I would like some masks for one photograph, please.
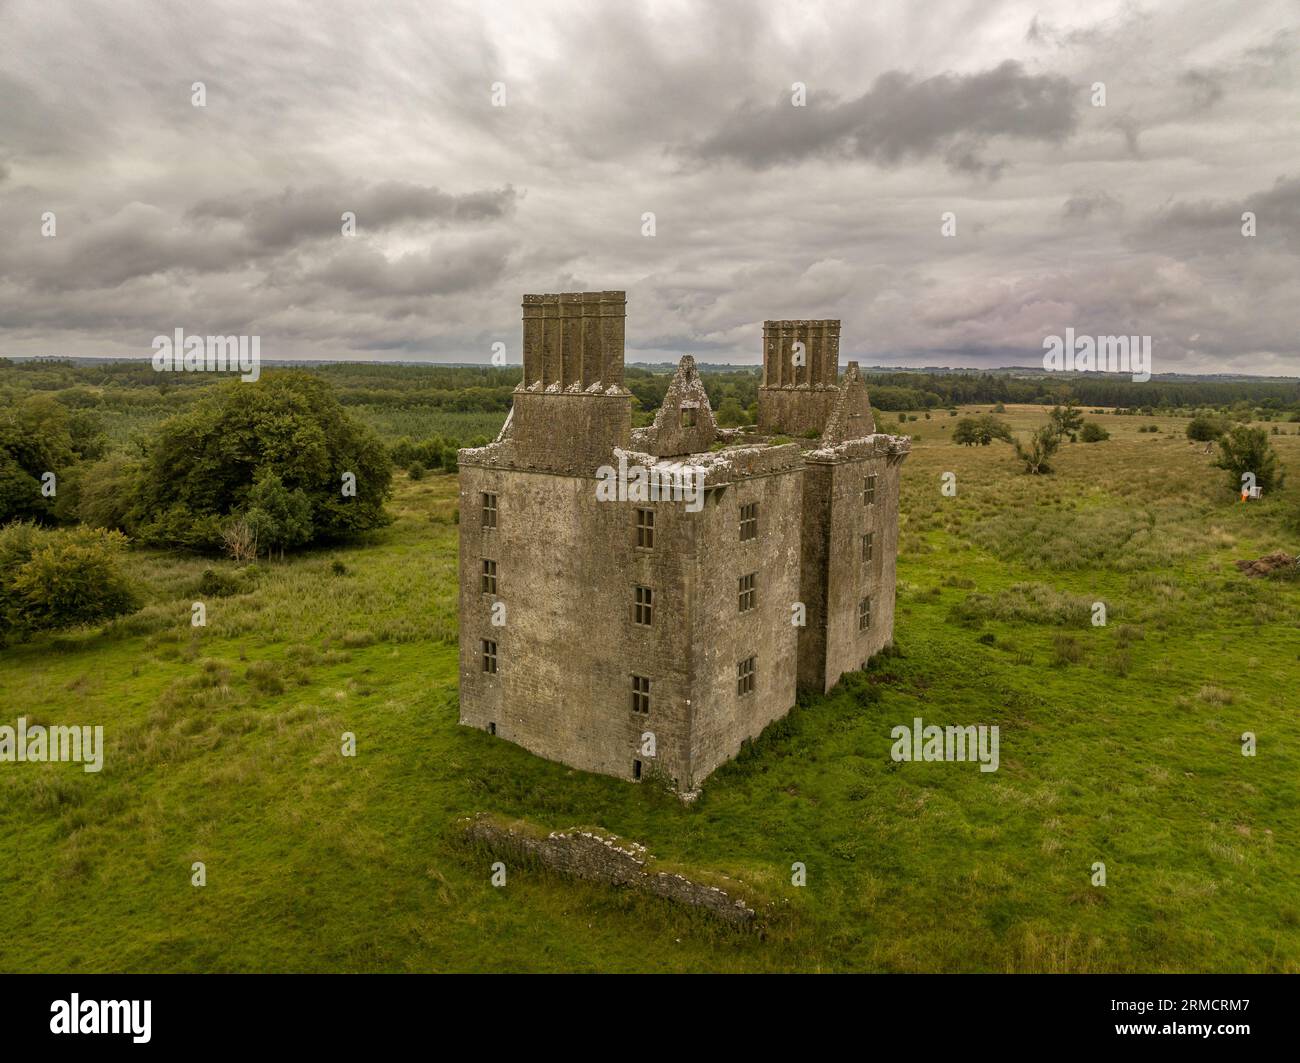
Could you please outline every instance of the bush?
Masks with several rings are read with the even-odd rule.
[[[1283,480],[1277,456],[1271,445],[1264,429],[1254,429],[1244,425],[1236,425],[1219,440],[1220,455],[1214,466],[1225,470],[1230,474],[1234,491],[1241,490],[1243,478],[1246,474],[1253,474],[1255,483],[1266,490],[1282,486]]]
[[[137,610],[138,604],[118,566],[118,559],[128,540],[121,533],[99,529],[43,530],[30,523],[13,523],[0,530],[0,642],[24,638],[35,632],[62,629],[104,620]]]
[[[1219,438],[1226,430],[1226,426],[1222,418],[1205,415],[1199,415],[1192,418],[1186,428],[1186,435],[1189,440],[1199,442],[1208,442]]]
[[[1080,439],[1086,443],[1091,443],[1104,441],[1110,438],[1109,432],[1096,422],[1092,421],[1087,421],[1083,426],[1080,432]]]
[[[203,571],[198,582],[196,590],[198,595],[205,598],[226,597],[242,593],[245,588],[242,574],[208,568]]]
[[[411,463],[407,471],[410,480],[415,481],[422,480],[425,474],[425,467],[420,462],[416,461]]]
[[[965,445],[990,445],[993,440],[998,439],[1010,442],[1012,438],[1009,428],[1006,424],[989,414],[984,414],[977,418],[962,418],[955,427],[952,438],[953,442]]]
[[[1059,449],[1061,438],[1051,425],[1040,428],[1032,434],[1028,443],[1024,444],[1018,439],[1013,442],[1017,457],[1023,465],[1026,472],[1033,475],[1049,474],[1053,471],[1048,461]]]

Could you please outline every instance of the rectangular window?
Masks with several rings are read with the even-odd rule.
[[[877,476],[874,473],[866,476],[864,484],[863,495],[863,503],[868,506],[873,505],[875,501]]]
[[[651,683],[650,678],[632,675],[632,711],[641,714],[648,714],[650,710],[650,687]]]
[[[859,631],[865,631],[870,627],[871,611],[871,602],[869,596],[860,600],[858,613],[859,619]]]
[[[497,525],[497,496],[493,493],[481,493],[482,509],[482,526],[486,529],[495,529]]]
[[[738,696],[746,695],[752,692],[754,688],[755,664],[756,658],[752,656],[738,663],[737,672],[737,692]]]
[[[874,533],[867,533],[862,536],[862,557],[863,561],[869,563],[873,560],[874,548]]]
[[[633,780],[640,781],[642,777],[642,761],[638,759],[634,759],[633,764]]]
[[[495,595],[497,591],[497,564],[495,560],[484,559],[482,563],[481,591],[485,594]]]
[[[755,539],[757,535],[757,523],[758,503],[749,503],[741,505],[740,510],[739,538],[742,542]]]
[[[650,549],[654,547],[655,516],[654,510],[638,508],[636,512],[636,547]]]
[[[496,641],[482,640],[482,670],[484,673],[497,674],[497,645]]]
[[[634,617],[636,625],[651,626],[653,618],[653,590],[647,587],[635,586],[635,600]]]
[[[739,612],[743,613],[753,609],[756,601],[756,572],[739,578]]]
[[[690,428],[696,425],[697,410],[693,407],[682,407],[680,411],[680,423],[682,428]]]

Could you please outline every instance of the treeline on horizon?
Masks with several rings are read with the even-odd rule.
[[[911,371],[864,373],[873,407],[883,411],[923,410],[985,403],[1060,404],[1141,410],[1224,408],[1246,404],[1265,412],[1300,412],[1300,381],[1187,379],[1134,382],[1115,375],[1023,376],[1008,372],[972,372]],[[67,408],[173,413],[182,411],[218,380],[217,373],[158,373],[146,359],[84,363],[59,359],[13,361],[0,357],[0,404],[10,404],[25,393],[52,392]],[[302,365],[300,369],[331,384],[341,405],[408,410],[428,409],[447,412],[504,414],[510,409],[513,391],[521,379],[521,368],[343,362]],[[752,418],[760,379],[758,367],[724,368],[705,366],[700,371],[714,409],[739,408],[744,418]],[[624,382],[637,400],[642,416],[652,414],[662,401],[670,379],[670,368],[627,366]],[[263,376],[287,370],[279,366],[263,366]]]

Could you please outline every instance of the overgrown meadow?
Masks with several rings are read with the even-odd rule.
[[[1300,499],[1300,435],[1273,437],[1291,483],[1257,502],[1239,503],[1210,457],[1183,437],[1184,418],[1090,414],[1112,438],[1061,446],[1052,476],[1025,476],[1005,443],[963,448],[949,442],[955,420],[941,410],[905,426],[919,437],[904,468],[896,648],[826,697],[810,698],[712,777],[691,806],[660,790],[574,771],[457,724],[456,478],[396,473],[391,524],[348,546],[238,566],[231,561],[133,548],[124,563],[146,606],[104,626],[36,638],[0,651],[1,722],[104,725],[107,753],[99,775],[72,764],[0,764],[0,969],[11,971],[1300,971],[1300,581],[1246,578],[1232,562],[1298,546],[1292,521]],[[741,879],[766,910],[762,935],[728,930],[660,902],[519,868],[494,889],[487,857],[458,843],[457,820],[480,809],[554,828],[591,823],[641,842],[665,862]],[[890,730],[920,717],[927,723],[1000,726],[1001,769],[981,774],[976,763],[894,763]],[[1048,419],[1043,406],[1010,405],[1005,417],[1021,435]],[[424,429],[398,411],[384,433],[413,436]],[[207,626],[191,626],[192,602],[206,603]],[[790,885],[793,862],[807,865],[807,886]],[[1242,756],[1242,733],[1257,735],[1257,756]],[[341,756],[343,733],[356,734],[357,756]],[[206,865],[206,886],[191,885],[194,862]],[[944,472],[956,474],[956,496],[943,494]],[[1106,603],[1106,625],[1092,624],[1096,601]]]

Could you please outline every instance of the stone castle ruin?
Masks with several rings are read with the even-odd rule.
[[[683,356],[651,427],[631,428],[631,394],[624,385],[624,291],[523,296],[523,378],[499,438],[488,446],[460,451],[460,720],[576,768],[637,780],[656,771],[687,792],[794,705],[797,688],[824,692],[892,641],[900,470],[911,444],[907,438],[878,433],[856,362],[839,375],[839,321],[766,321],[757,430],[719,429],[693,358]],[[677,484],[683,491],[649,490],[650,484]]]

